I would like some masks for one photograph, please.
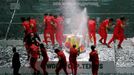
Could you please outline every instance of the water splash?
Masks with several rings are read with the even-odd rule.
[[[87,13],[87,9],[86,8],[82,8],[79,6],[79,2],[76,0],[64,0],[62,8],[63,8],[63,14],[66,20],[66,18],[69,18],[70,19],[69,23],[65,26],[69,28],[69,30],[65,30],[67,31],[64,33],[68,33],[68,31],[72,32],[69,34],[73,34],[75,36],[80,38],[80,46],[81,44],[85,38],[87,31],[87,22],[88,18]]]
[[[69,29],[70,29],[72,34],[82,34],[82,30],[88,28],[86,27],[87,25],[87,10],[88,9],[84,8],[83,9],[79,7],[79,3],[75,0],[65,0],[64,2],[63,9],[63,13],[65,17],[65,18],[69,18],[70,20],[69,24],[68,25]]]

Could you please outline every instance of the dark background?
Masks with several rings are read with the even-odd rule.
[[[127,23],[127,27],[125,29],[125,33],[127,37],[133,37],[134,35],[134,18],[133,20],[134,16],[134,0],[80,0],[78,1],[82,4],[81,7],[82,8],[86,7],[88,11],[88,15],[91,17],[100,18],[100,22],[104,19],[110,17],[114,18],[115,19],[121,17],[119,16],[124,16],[128,18],[129,19]],[[64,0],[19,0],[19,5],[17,9],[16,10],[15,17],[14,15],[13,22],[12,21],[11,26],[8,34],[7,39],[22,39],[23,35],[23,29],[21,25],[21,22],[20,17],[24,16],[25,17],[31,16],[37,19],[38,21],[38,25],[39,33],[43,33],[42,20],[43,22],[43,14],[46,13],[58,14],[62,11],[61,10],[59,5],[53,5],[57,2],[61,2]],[[12,9],[11,3],[16,3],[17,0],[0,0],[0,39],[4,39],[5,38],[5,34],[7,30],[8,26],[12,16],[13,10],[14,12],[14,6]],[[111,31],[108,33],[112,33],[112,29]]]

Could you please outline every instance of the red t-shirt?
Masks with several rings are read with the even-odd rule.
[[[30,49],[31,57],[36,58],[40,57],[39,56],[39,47],[33,44],[30,46]]]
[[[90,60],[92,63],[93,64],[99,64],[99,59],[97,51],[95,50],[96,51],[91,51],[90,54]]]
[[[63,18],[59,17],[55,19],[54,20],[56,27],[56,32],[63,32]]]
[[[36,33],[37,32],[36,21],[35,19],[30,19],[30,25],[31,27],[33,32]],[[31,25],[32,25],[33,26],[31,26]]]
[[[89,32],[96,32],[96,22],[93,20],[89,20],[88,22],[88,26]]]
[[[75,61],[77,57],[78,53],[78,50],[74,48],[70,48],[70,54],[69,58],[70,60],[74,60]]]
[[[64,63],[62,64],[67,63],[66,61],[66,57],[63,52],[64,51],[61,51],[57,53],[57,54],[59,58],[59,63]]]
[[[107,19],[103,21],[100,26],[100,29],[102,29],[106,30],[107,25],[109,25],[109,19]]]
[[[46,19],[46,25],[45,29],[54,30],[54,28],[52,24],[54,21],[54,17],[52,16],[47,16]]]
[[[124,33],[124,29],[120,26],[124,24],[123,23],[120,19],[117,19],[115,28],[114,29],[114,34],[117,38],[121,37],[125,37]]]
[[[101,36],[101,37],[105,37],[107,34],[107,27],[109,23],[109,19],[107,19],[103,21],[100,25],[98,32]]]
[[[29,26],[30,23],[28,21],[24,21],[22,24],[25,30],[25,34],[31,33],[32,31],[30,28],[30,24]]]

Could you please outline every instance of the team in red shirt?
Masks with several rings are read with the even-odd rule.
[[[64,23],[64,20],[62,16],[63,15],[57,16],[59,17],[55,16],[54,16],[50,14],[48,15],[49,14],[45,14],[44,17],[44,26],[45,24],[44,33],[44,41],[48,46],[48,42],[51,42],[53,47],[55,43],[55,38],[58,43],[60,47],[62,47],[63,35],[64,29],[64,25],[63,27]],[[52,40],[47,40],[50,38]]]
[[[37,23],[36,19],[32,18],[27,18],[29,19],[22,18],[22,25],[24,29],[24,41],[25,47],[27,51],[28,55],[28,59],[30,59],[30,65],[33,70],[35,75],[38,75],[39,70],[36,67],[36,63],[40,55],[39,52],[41,52],[43,59],[41,63],[41,67],[44,75],[48,75],[48,72],[46,71],[46,67],[48,60],[49,62],[49,57],[48,57],[46,49],[43,44],[40,44],[41,41],[38,35],[37,34],[38,30],[37,29]],[[44,42],[45,42],[47,46],[49,41],[50,43],[51,41],[52,45],[53,47],[55,43],[55,39],[57,41],[60,47],[62,47],[63,38],[64,26],[64,20],[63,16],[54,16],[50,14],[46,14],[45,13],[43,22],[44,24]],[[118,49],[123,47],[121,46],[124,39],[125,39],[124,28],[126,24],[126,18],[124,17],[119,18],[121,19],[117,19],[115,27],[113,32],[113,36],[112,37],[108,43],[108,44],[106,43],[107,39],[108,29],[112,26],[113,22],[113,20],[112,18],[108,19],[106,19],[103,21],[101,23],[98,29],[98,32],[100,36],[100,38],[99,42],[105,45],[107,45],[108,48],[111,48],[110,43],[116,40],[119,40]],[[92,63],[92,71],[93,75],[97,75],[98,73],[99,59],[97,51],[96,52],[95,47],[96,45],[97,47],[96,40],[96,33],[97,29],[96,20],[94,19],[89,19],[87,25],[88,23],[88,33],[90,41],[93,41],[94,45],[94,46],[91,46],[92,52],[88,55],[90,56],[90,60]],[[66,75],[68,75],[67,68],[67,64],[66,57],[63,51],[58,49],[56,49],[55,52],[57,55],[59,59],[59,60],[56,67],[56,75],[59,75],[59,71],[62,69],[63,69]],[[70,49],[69,64],[70,62],[71,70],[73,75],[77,75],[77,63],[78,49],[76,49],[76,45],[73,45]],[[48,40],[49,39],[51,40]]]
[[[112,44],[110,43],[116,40],[119,40],[118,49],[120,49],[121,48],[122,50],[122,46],[121,46],[124,39],[125,39],[124,28],[126,24],[126,18],[124,17],[119,18],[121,19],[117,19],[115,28],[114,29],[113,35],[109,42],[108,43],[108,47],[111,48],[110,44]]]

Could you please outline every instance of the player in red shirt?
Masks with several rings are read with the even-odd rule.
[[[30,65],[31,67],[34,71],[34,75],[37,75],[39,71],[36,67],[36,63],[38,58],[39,58],[39,47],[37,46],[33,43],[30,47],[30,54],[31,56],[30,61]]]
[[[44,18],[45,26],[44,33],[44,37],[46,44],[48,44],[47,39],[48,38],[47,34],[51,35],[50,36],[51,41],[53,46],[55,42],[54,37],[56,27],[55,26],[54,22],[54,18],[51,14],[45,17]]]
[[[89,55],[90,57],[89,61],[92,62],[92,75],[98,75],[99,63],[99,59],[97,51],[95,50],[95,46],[93,44],[91,47],[92,50]]]
[[[68,75],[67,68],[67,64],[66,57],[63,52],[63,51],[58,50],[60,49],[56,49],[55,52],[57,55],[59,59],[58,63],[57,64],[56,68],[55,72],[56,70],[56,75],[59,75],[59,72],[62,68],[66,74],[67,75]]]
[[[46,49],[43,44],[40,44],[40,48],[43,58],[42,62],[41,63],[41,67],[43,70],[44,75],[48,75],[47,71],[46,70],[46,66],[49,59],[47,53]]]
[[[119,39],[118,49],[121,48],[122,50],[122,46],[121,45],[123,41],[125,38],[124,29],[126,22],[126,18],[124,17],[119,18],[121,19],[117,19],[115,28],[114,29],[113,35],[109,42],[108,43],[108,47],[111,48],[110,44],[117,39],[118,41]]]
[[[78,50],[76,49],[76,45],[73,45],[72,49],[71,47],[70,49],[70,53],[69,60],[72,72],[73,75],[77,75],[77,62]]]
[[[62,16],[57,16],[59,17],[55,16],[55,20],[54,20],[56,27],[56,39],[60,46],[61,47],[62,47],[63,35],[64,30],[63,23],[64,20]]]
[[[89,19],[88,24],[88,32],[90,41],[92,41],[92,37],[93,39],[94,44],[96,47],[96,23],[95,19]]]
[[[105,45],[108,45],[106,44],[107,36],[107,29],[112,25],[113,19],[111,18],[109,19],[107,19],[103,21],[100,25],[98,32],[101,38],[99,41],[101,43]],[[101,41],[104,40],[104,42]]]
[[[29,60],[29,46],[25,39],[28,35],[31,35],[29,34],[33,31],[31,29],[30,31],[29,20],[23,17],[21,18],[22,22],[22,25],[24,29],[24,34],[25,32],[24,37],[24,42],[23,40],[24,44],[24,45],[27,51],[28,58]]]

